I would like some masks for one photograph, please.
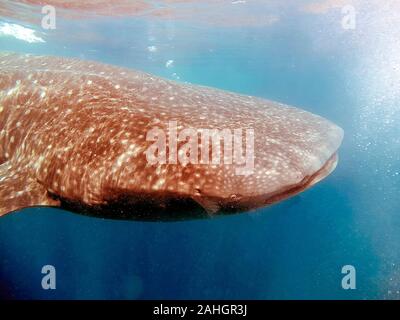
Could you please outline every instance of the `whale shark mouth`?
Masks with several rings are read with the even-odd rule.
[[[339,158],[336,151],[318,171],[311,175],[305,177],[298,183],[272,193],[263,195],[251,196],[236,199],[229,203],[225,201],[219,206],[221,214],[226,214],[237,213],[256,210],[262,207],[269,206],[298,194],[318,183],[318,182],[322,180],[335,170]]]
[[[243,211],[254,210],[267,205],[271,205],[293,196],[300,193],[305,190],[311,187],[329,175],[336,168],[338,161],[338,154],[335,152],[321,168],[311,176],[306,176],[301,182],[297,184],[276,192],[272,194],[258,197],[260,199],[250,198],[248,202],[247,201],[247,206],[240,206],[239,211]]]
[[[330,159],[322,166],[322,168],[312,175],[304,178],[301,182],[297,184],[271,194],[244,197],[227,202],[226,199],[219,199],[215,197],[204,197],[200,200],[189,196],[187,197],[174,193],[151,193],[147,194],[118,190],[113,190],[112,193],[119,194],[118,198],[108,199],[107,204],[95,205],[88,205],[82,202],[71,201],[52,195],[54,199],[60,201],[62,208],[77,213],[102,218],[118,220],[159,221],[169,222],[177,221],[188,220],[188,212],[190,212],[190,219],[206,219],[215,216],[220,216],[238,213],[248,211],[253,211],[265,206],[270,205],[291,197],[309,188],[325,178],[334,170],[338,162],[338,154],[334,153]]]

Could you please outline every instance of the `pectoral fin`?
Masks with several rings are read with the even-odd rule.
[[[0,165],[0,216],[1,216],[19,209],[35,206],[54,206],[59,205],[58,201],[51,198],[45,188],[37,182],[37,181],[31,173],[29,168],[17,168],[13,166],[11,162],[7,162]]]
[[[198,203],[207,213],[210,216],[212,216],[220,210],[220,205],[215,201],[206,197],[200,196],[196,196],[191,198]]]

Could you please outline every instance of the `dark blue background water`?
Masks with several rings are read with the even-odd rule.
[[[359,11],[356,30],[344,30],[340,25],[341,14],[339,9],[326,14],[310,14],[289,7],[277,22],[269,26],[218,27],[181,21],[141,18],[58,21],[57,31],[38,31],[47,42],[30,44],[10,37],[0,36],[0,50],[70,56],[101,61],[146,71],[162,76],[258,96],[294,105],[326,117],[345,129],[345,137],[336,171],[321,183],[298,196],[276,205],[253,213],[210,220],[172,223],[148,223],[94,219],[55,209],[36,208],[23,210],[0,219],[0,298],[125,298],[130,299],[163,298],[320,299],[344,299],[399,298],[400,282],[399,127],[399,97],[400,63],[395,24],[387,21],[388,12]],[[55,265],[57,273],[57,290],[41,289],[41,267],[48,264]],[[357,290],[343,290],[341,268],[349,263],[357,269]],[[173,60],[173,64],[166,68],[167,60]]]

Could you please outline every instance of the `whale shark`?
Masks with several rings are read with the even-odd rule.
[[[152,221],[171,221],[212,217],[250,211],[276,203],[306,190],[330,174],[335,168],[338,161],[337,153],[343,138],[343,130],[329,120],[301,109],[259,98],[198,85],[177,82],[142,72],[92,61],[61,57],[11,53],[0,53],[0,217],[23,208],[41,206],[56,207],[80,214],[103,218]],[[188,128],[197,133],[199,128],[233,133],[239,129],[252,135],[239,136],[238,141],[254,144],[246,150],[242,142],[240,153],[247,150],[252,157],[250,171],[241,173],[234,161],[207,162],[195,161],[202,156],[179,148],[189,141],[178,140],[172,147],[171,123],[178,131]],[[156,158],[168,159],[175,146],[180,160],[190,153],[189,161],[161,162],[149,162],[149,150],[153,150]],[[160,146],[158,138],[149,139],[149,133],[156,129],[164,133],[164,149],[154,150],[154,146]],[[236,135],[232,139],[220,140],[224,147],[220,160],[228,154]],[[192,135],[208,156],[212,146]]]

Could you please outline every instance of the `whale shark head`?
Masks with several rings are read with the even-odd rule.
[[[94,62],[63,58],[2,53],[0,57],[0,209],[0,215],[29,206],[58,206],[76,212],[95,216],[119,219],[170,220],[205,217],[251,210],[275,203],[303,191],[324,178],[336,167],[337,152],[343,137],[343,130],[324,118],[297,108],[266,100],[201,86],[178,83],[140,72]]]

